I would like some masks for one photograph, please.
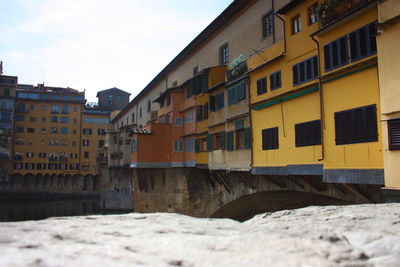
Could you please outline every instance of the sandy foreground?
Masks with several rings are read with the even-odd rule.
[[[242,223],[227,219],[201,219],[175,214],[158,213],[152,214],[139,214],[68,217],[52,218],[40,221],[0,223],[0,266],[147,266],[400,266],[400,204],[365,205],[313,207],[262,214]]]

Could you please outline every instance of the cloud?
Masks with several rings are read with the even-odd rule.
[[[6,45],[0,45],[0,50],[5,51],[4,55],[5,65],[16,72],[11,75],[18,75],[20,81],[27,83],[41,82],[43,74],[46,85],[67,86],[86,91],[89,101],[94,101],[97,91],[115,86],[130,92],[134,96],[178,53],[219,13],[217,12],[210,14],[209,8],[215,9],[215,1],[207,0],[205,6],[200,3],[194,5],[192,1],[120,0],[71,0],[67,1],[43,0],[33,1],[23,0],[18,2],[20,15],[24,16],[26,20],[20,19],[12,25],[3,25],[0,29],[0,35],[9,33]]]

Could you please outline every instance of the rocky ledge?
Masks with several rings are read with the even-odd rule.
[[[175,214],[135,214],[99,216],[65,217],[52,218],[40,221],[0,223],[0,266],[130,266],[134,265],[171,266],[400,266],[400,204],[370,205],[312,207],[262,214],[242,223],[227,219],[201,219]]]

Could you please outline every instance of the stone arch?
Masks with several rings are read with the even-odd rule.
[[[318,206],[333,205],[345,205],[354,204],[352,202],[318,194],[298,191],[282,190],[284,191],[264,191],[242,196],[232,201],[227,203],[211,214],[210,217],[215,218],[229,218],[240,221],[244,221],[249,219],[258,214],[266,212],[273,212],[288,209],[293,209],[316,205]]]

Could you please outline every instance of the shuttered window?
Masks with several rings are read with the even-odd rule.
[[[262,78],[257,80],[257,95],[259,95],[263,94],[267,92],[267,78],[265,77]]]
[[[214,135],[210,134],[208,135],[207,136],[207,151],[210,152],[213,150],[213,136]]]
[[[241,101],[241,100],[245,99],[246,95],[245,88],[246,90],[246,86],[244,81],[236,85],[229,88],[228,89],[228,105],[234,104]]]
[[[324,61],[325,71],[329,71],[337,68],[347,64],[349,63],[348,53],[347,42],[348,44],[347,37],[348,36],[344,36],[331,42],[324,46]]]
[[[378,139],[377,122],[376,105],[371,105],[349,110],[347,110],[335,113],[335,123],[336,145],[369,142],[377,141]]]
[[[277,71],[277,72],[271,74],[270,77],[270,89],[273,90],[277,89],[281,87],[281,71]]]
[[[320,145],[321,143],[321,125],[320,120],[314,120],[316,121],[312,121],[298,124],[295,125],[295,131],[296,147],[308,146],[315,145]]]
[[[221,109],[224,108],[224,92],[222,92],[214,96],[210,96],[210,111],[216,111]]]
[[[196,121],[198,122],[203,120],[203,113],[202,115],[203,110],[203,106],[201,105],[197,106],[196,107]]]
[[[227,151],[232,151],[234,150],[233,141],[233,131],[228,131],[227,134]]]
[[[200,151],[200,139],[195,139],[195,153],[199,153]]]
[[[224,150],[225,148],[225,132],[223,131],[214,134],[214,150]]]
[[[262,132],[262,149],[265,150],[277,149],[279,148],[278,131],[278,127],[273,127],[275,128],[263,129]]]
[[[388,128],[389,146],[389,150],[400,150],[400,119],[393,119],[388,121]]]
[[[351,61],[353,62],[372,55],[376,54],[377,50],[376,43],[376,36],[377,32],[376,27],[376,22],[373,22],[361,28],[354,31],[349,34],[350,47]]]
[[[208,112],[209,106],[207,102],[204,106],[204,120],[207,120],[208,118]]]
[[[318,60],[317,56],[313,56],[313,57],[307,59],[294,65],[293,65],[292,69],[293,75],[293,85],[298,85],[309,81],[317,78],[318,76]]]

